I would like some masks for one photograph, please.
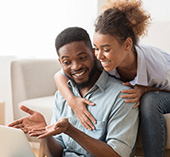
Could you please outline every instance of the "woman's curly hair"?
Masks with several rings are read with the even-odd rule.
[[[128,37],[132,38],[133,42],[133,45],[136,45],[140,37],[147,34],[147,28],[150,23],[151,19],[150,14],[142,8],[142,4],[141,0],[108,0],[106,5],[103,6],[103,12],[97,19],[95,25],[95,32],[98,32],[104,34],[108,34],[113,36],[118,39],[120,43],[124,42]]]

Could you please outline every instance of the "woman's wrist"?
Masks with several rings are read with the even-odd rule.
[[[72,95],[68,96],[68,98],[66,100],[69,106],[72,107],[73,107],[71,102],[73,102],[73,101],[76,97],[73,95]]]

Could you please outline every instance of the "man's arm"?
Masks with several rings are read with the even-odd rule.
[[[76,128],[71,124],[69,122],[67,118],[62,118],[55,124],[48,126],[44,129],[35,129],[29,132],[30,135],[33,136],[40,136],[37,138],[45,138],[45,139],[51,136],[51,135],[55,135],[59,134],[64,133],[71,137],[89,153],[93,156],[104,157],[102,156],[109,157],[119,157],[119,155],[106,143],[99,140],[97,140],[87,135]],[[52,143],[46,141],[47,147],[51,148],[50,144]],[[50,149],[50,151],[55,151],[52,149]]]
[[[53,138],[55,137],[50,136],[42,139],[44,150],[45,155],[47,155],[49,157],[54,157],[52,156],[57,157],[55,156],[59,157],[62,157],[63,149],[61,145]]]
[[[93,138],[87,135],[76,128],[70,124],[68,130],[64,133],[71,137],[78,143],[89,153],[93,156],[101,157],[105,156],[103,157],[119,157],[119,155],[106,143],[99,140]]]

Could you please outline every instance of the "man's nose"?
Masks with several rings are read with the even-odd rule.
[[[73,62],[72,65],[71,69],[74,70],[79,70],[81,66],[81,63],[79,62]]]

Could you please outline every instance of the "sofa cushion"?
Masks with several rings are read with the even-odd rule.
[[[52,112],[54,104],[54,97],[53,95],[51,96],[43,97],[31,99],[24,101],[23,101],[18,104],[19,108],[22,104],[23,105],[31,109],[41,113],[45,118],[47,124],[50,124],[52,115]],[[20,111],[20,117],[23,117],[28,115],[29,114],[25,113],[21,110],[20,109],[21,113]]]
[[[170,114],[164,114],[166,120],[167,126],[167,138],[166,149],[170,149]]]

